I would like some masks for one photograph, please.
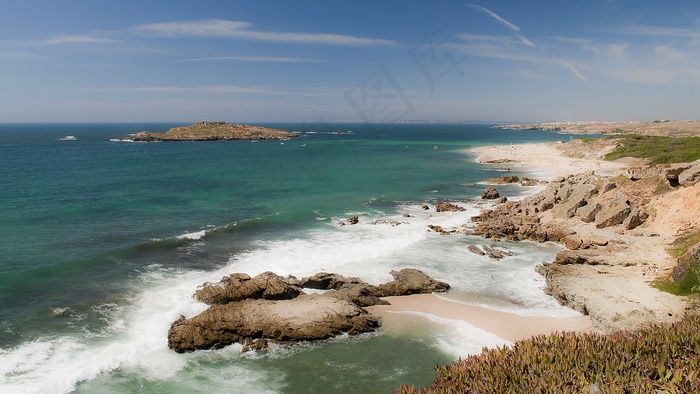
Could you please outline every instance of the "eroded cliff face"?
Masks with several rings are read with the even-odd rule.
[[[541,264],[537,270],[547,278],[546,292],[557,298],[561,303],[591,316],[597,328],[604,333],[625,329],[635,329],[652,323],[675,321],[684,314],[685,304],[680,298],[657,290],[646,283],[656,276],[670,272],[676,262],[666,253],[666,248],[681,231],[700,230],[700,162],[668,166],[631,168],[621,175],[608,177],[589,172],[556,179],[550,183],[544,191],[520,201],[509,201],[472,218],[474,233],[497,240],[530,240],[540,242],[552,241],[564,245],[567,249],[560,252],[554,262]]]

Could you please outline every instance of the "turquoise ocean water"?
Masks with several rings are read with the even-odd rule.
[[[433,367],[507,341],[462,322],[421,315],[402,316],[411,333],[399,335],[382,332],[241,355],[239,346],[181,355],[167,349],[167,328],[179,315],[192,316],[205,308],[191,298],[197,286],[236,271],[255,275],[266,270],[299,277],[325,271],[360,277],[371,284],[391,280],[389,270],[412,266],[452,285],[451,298],[526,315],[566,316],[571,314],[540,292],[544,281],[531,269],[539,262],[551,260],[558,247],[526,243],[499,245],[517,253],[499,262],[468,253],[465,247],[487,241],[469,236],[444,237],[427,231],[427,224],[454,226],[466,223],[484,186],[476,182],[502,173],[474,163],[475,158],[464,153],[465,148],[482,145],[567,140],[571,137],[548,132],[497,130],[486,125],[456,124],[269,124],[301,134],[290,141],[169,143],[131,143],[118,140],[141,130],[164,131],[179,124],[123,124],[0,124],[0,386],[3,393],[241,392],[246,393],[390,392],[403,383],[428,386],[436,376]],[[468,212],[430,216],[419,206],[442,201],[459,201]],[[337,223],[354,214],[360,217],[359,225],[339,227]],[[500,191],[514,197],[526,189],[511,185]],[[403,225],[370,224],[377,220],[401,220]]]

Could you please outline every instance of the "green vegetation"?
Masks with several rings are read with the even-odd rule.
[[[659,278],[654,282],[654,286],[663,291],[682,296],[687,296],[691,295],[700,296],[700,259],[692,251],[692,247],[700,243],[700,232],[686,234],[676,239],[668,251],[670,255],[677,259],[678,263],[670,277]]]
[[[516,343],[510,348],[484,349],[481,354],[469,357],[446,366],[435,367],[439,375],[433,386],[420,389],[403,385],[397,392],[402,394],[415,393],[648,393],[652,392],[675,393],[700,393],[700,316],[690,316],[672,325],[654,327],[636,332],[620,332],[607,336],[596,334],[559,333],[546,336],[542,335]]]
[[[661,164],[685,162],[691,162],[700,158],[700,137],[692,137],[680,138],[653,136],[629,135],[619,137],[609,137],[619,141],[616,149],[605,156],[605,160],[614,160],[625,157],[645,158],[649,159],[650,164]]]

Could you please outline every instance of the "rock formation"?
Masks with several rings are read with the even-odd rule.
[[[483,191],[482,194],[481,198],[484,199],[496,199],[500,197],[500,195],[496,188],[492,186],[490,186]]]
[[[395,280],[376,286],[370,285],[358,278],[348,278],[337,274],[321,273],[299,280],[292,277],[284,278],[268,271],[253,278],[243,273],[237,273],[226,276],[218,284],[206,283],[195,292],[196,299],[211,305],[207,310],[191,318],[182,318],[174,322],[168,333],[168,347],[180,353],[203,349],[216,349],[235,343],[243,343],[246,349],[263,349],[270,343],[294,343],[300,341],[324,339],[343,333],[352,335],[375,330],[380,322],[361,307],[388,303],[378,297],[398,296],[421,293],[443,292],[449,290],[449,285],[431,278],[419,270],[404,269],[390,272]],[[301,288],[329,290],[322,294],[305,294]]]
[[[168,346],[179,353],[201,349],[215,349],[239,342],[251,345],[256,341],[287,343],[299,341],[325,339],[343,333],[352,335],[375,330],[379,325],[378,320],[353,303],[335,298],[312,294],[299,296],[294,300],[282,301],[260,300],[251,299],[220,305],[214,305],[203,312],[189,319],[182,319],[175,322],[168,333]]]
[[[438,203],[440,204],[435,204],[435,208],[436,212],[459,212],[467,210],[464,208],[451,203]]]

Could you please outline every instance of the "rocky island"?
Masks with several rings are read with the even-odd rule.
[[[249,140],[253,141],[262,140],[286,140],[298,136],[298,134],[279,129],[275,129],[258,126],[228,123],[221,121],[203,121],[189,126],[179,127],[175,127],[164,133],[159,133],[147,131],[138,132],[133,135],[132,140],[139,142],[182,141],[206,141],[229,140]]]

